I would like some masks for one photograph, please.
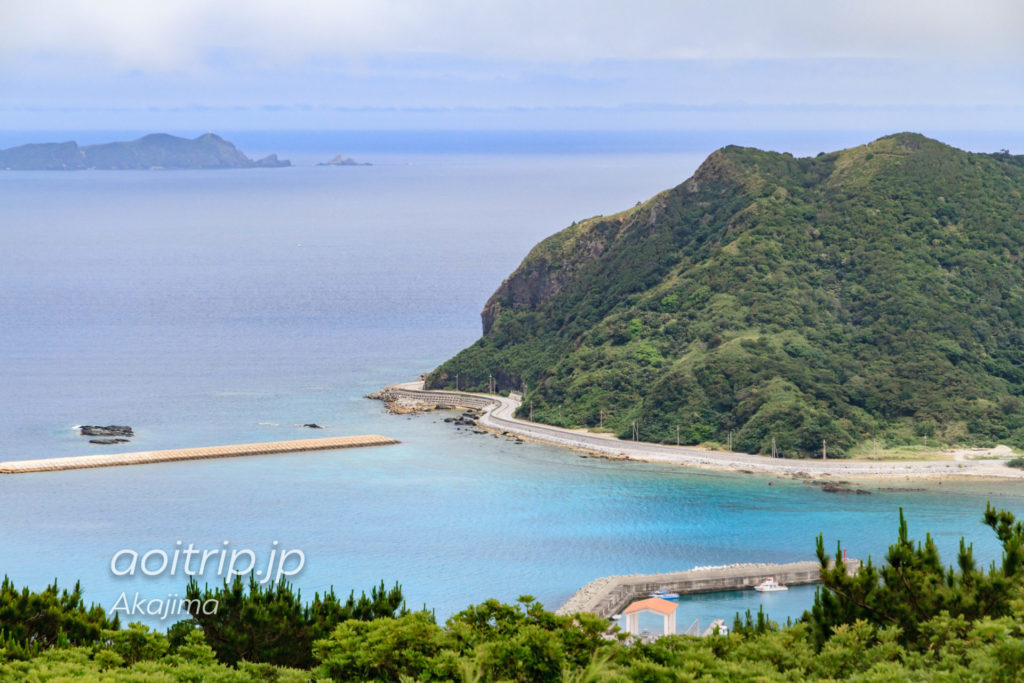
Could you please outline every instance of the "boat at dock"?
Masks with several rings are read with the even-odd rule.
[[[753,587],[754,589],[760,592],[770,592],[788,590],[788,587],[780,584],[776,581],[774,577],[768,577],[759,584]]]
[[[677,599],[680,597],[680,594],[676,592],[671,592],[667,590],[661,589],[663,590],[657,590],[649,594],[649,597],[655,598],[668,599],[666,600]]]

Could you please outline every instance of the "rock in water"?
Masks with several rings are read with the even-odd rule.
[[[271,154],[266,157],[260,159],[255,162],[255,166],[261,168],[272,168],[287,167],[291,166],[291,162],[287,160],[280,160],[276,154]]]
[[[133,437],[134,433],[130,426],[122,426],[116,425],[102,426],[84,425],[79,427],[80,435],[84,436],[107,437]]]

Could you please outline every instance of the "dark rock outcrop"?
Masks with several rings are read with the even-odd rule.
[[[103,437],[134,437],[133,429],[129,426],[113,425],[104,426],[84,425],[79,427],[80,435],[84,436]]]

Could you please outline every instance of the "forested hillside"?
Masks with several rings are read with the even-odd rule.
[[[1024,443],[1024,156],[967,153],[915,133],[900,133],[854,148],[810,158],[730,146],[714,152],[688,181],[622,213],[580,221],[538,244],[489,300],[483,313],[483,338],[432,372],[427,381],[433,388],[466,388],[485,390],[492,375],[500,391],[527,389],[522,414],[552,424],[609,428],[628,438],[636,421],[641,440],[675,442],[677,424],[683,443],[727,442],[731,432],[736,450],[767,453],[773,437],[784,456],[817,455],[825,439],[836,456],[871,437],[890,443]]]

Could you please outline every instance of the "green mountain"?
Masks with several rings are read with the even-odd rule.
[[[138,169],[211,169],[291,166],[290,162],[279,160],[275,154],[256,161],[246,156],[231,143],[216,135],[209,133],[192,140],[165,134],[153,134],[131,141],[79,146],[75,142],[31,144],[0,150],[0,169],[15,170],[80,170],[89,169],[112,170]]]
[[[532,402],[535,420],[568,426],[604,426],[629,439],[636,420],[641,440],[675,442],[677,424],[683,443],[726,442],[732,432],[734,449],[769,453],[773,436],[783,455],[816,455],[826,439],[830,454],[840,454],[871,437],[889,443],[1024,443],[1024,156],[968,153],[916,134],[902,132],[856,148],[807,158],[732,146],[713,152],[688,181],[622,213],[580,221],[538,244],[490,299],[483,312],[483,338],[428,375],[429,386],[453,388],[457,372],[460,387],[484,390],[492,374],[501,390],[527,388],[522,415]]]

